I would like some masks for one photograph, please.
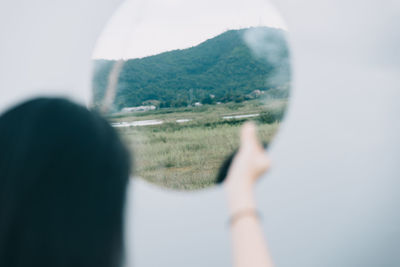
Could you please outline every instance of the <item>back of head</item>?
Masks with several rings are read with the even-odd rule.
[[[115,132],[104,119],[82,107],[66,100],[41,98],[26,102],[8,111],[0,117],[0,266],[120,266],[123,248],[122,244],[123,208],[129,173],[129,157]]]

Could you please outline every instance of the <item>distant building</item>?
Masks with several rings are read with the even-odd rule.
[[[152,105],[148,106],[143,106],[131,107],[127,107],[122,109],[121,112],[125,113],[138,112],[142,112],[146,111],[155,110],[156,108],[156,106]]]
[[[260,96],[262,93],[262,91],[260,90],[255,90],[251,93],[257,96]]]
[[[263,93],[264,95],[264,91],[259,90],[255,90],[251,92],[248,96],[248,97],[253,98],[257,98],[261,96]]]

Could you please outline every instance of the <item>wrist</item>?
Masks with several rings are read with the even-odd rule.
[[[256,209],[256,204],[253,189],[249,187],[250,188],[227,188],[227,197],[229,209],[231,214],[235,214],[235,213],[243,211],[243,210]]]

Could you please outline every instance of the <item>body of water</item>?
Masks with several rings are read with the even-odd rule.
[[[135,126],[133,127],[140,126],[146,126],[159,125],[164,123],[164,121],[160,120],[143,120],[141,121],[121,122],[112,123],[111,125],[116,128],[123,127],[128,127]],[[249,114],[245,115],[237,115],[223,116],[222,119],[235,119],[250,118],[259,116],[259,114]],[[192,119],[178,119],[177,118],[176,123],[184,123],[192,121]]]

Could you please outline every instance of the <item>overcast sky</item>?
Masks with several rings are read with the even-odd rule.
[[[275,8],[266,0],[158,0],[128,0],[119,7],[106,26],[98,41],[93,54],[93,58],[116,59],[137,58],[157,54],[161,52],[190,47],[196,45],[229,29],[235,29],[253,26],[268,26],[286,29],[285,23]]]

